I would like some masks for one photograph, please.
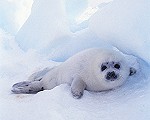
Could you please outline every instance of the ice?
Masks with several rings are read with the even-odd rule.
[[[91,16],[98,10],[101,9],[106,5],[111,2],[113,1],[111,0],[88,0],[88,4],[85,10],[76,17],[75,19],[78,26],[82,26],[82,25],[86,20],[87,22],[86,26],[87,25],[86,27],[88,27],[88,21]]]
[[[150,77],[149,73],[150,69],[149,63],[150,63],[150,51],[149,46],[150,36],[149,31],[150,33],[150,2],[146,0],[139,1],[135,0],[115,0],[106,5],[106,4],[93,15],[91,15],[90,23],[89,27],[83,30],[77,31],[75,33],[71,33],[67,18],[67,13],[64,9],[64,4],[59,0],[35,0],[33,6],[31,15],[18,33],[16,38],[0,29],[0,120],[79,120],[149,120],[150,118]],[[70,92],[70,86],[66,84],[58,86],[51,90],[46,90],[33,95],[23,94],[11,94],[11,88],[14,83],[27,80],[30,75],[47,67],[52,68],[62,63],[56,62],[50,60],[60,61],[64,61],[71,56],[80,51],[92,47],[103,47],[116,49],[128,54],[132,54],[133,56],[126,55],[130,65],[135,67],[138,69],[137,74],[129,78],[124,85],[111,91],[99,92],[91,92],[85,90],[82,98],[78,100],[73,98]],[[87,4],[93,7],[99,7],[99,0]],[[5,17],[2,17],[1,21],[5,21]],[[87,23],[83,19],[83,24]],[[45,72],[40,72],[42,76]],[[55,14],[51,15],[53,11]],[[59,24],[60,26],[55,26]]]
[[[43,52],[47,50],[50,46],[52,41],[62,37],[64,37],[70,34],[69,28],[68,26],[66,14],[64,6],[64,3],[60,0],[44,0],[46,1],[41,0],[38,0],[34,1],[31,14],[28,19],[20,30],[16,36],[16,39],[19,45],[22,49],[26,51],[29,49],[36,49],[37,51],[41,51]]]
[[[31,50],[26,53],[19,48],[15,42],[13,37],[1,31],[0,37],[1,45],[0,50],[2,55],[0,59],[0,92],[0,119],[3,120],[37,120],[45,120],[49,119],[56,120],[78,120],[76,119],[85,120],[83,119],[90,120],[100,120],[98,119],[109,120],[119,119],[126,120],[134,120],[132,119],[141,120],[149,120],[150,118],[149,112],[150,104],[149,102],[150,98],[149,92],[150,92],[149,86],[150,88],[149,79],[150,81],[149,72],[149,68],[147,64],[142,60],[138,58],[131,56],[126,56],[129,60],[129,64],[134,65],[132,66],[137,67],[138,71],[136,75],[132,76],[124,85],[120,87],[110,91],[100,92],[90,92],[85,90],[82,98],[78,100],[73,98],[70,92],[70,85],[65,84],[58,86],[51,90],[47,90],[34,94],[29,95],[27,94],[11,94],[11,87],[14,83],[22,81],[27,80],[28,76],[48,66],[51,68],[62,63],[53,62],[42,56],[35,51]],[[138,63],[141,65],[138,67]]]
[[[85,20],[89,19],[90,15],[95,14],[90,10],[86,12],[86,7],[93,7],[98,6],[99,4],[105,2],[103,1],[95,2],[94,6],[90,2],[84,1],[77,1],[73,0],[71,1],[66,0],[64,4],[61,0],[53,1],[54,0],[47,1],[42,1],[36,0],[38,1],[34,1],[34,2],[31,15],[22,27],[16,36],[16,39],[19,45],[24,51],[28,51],[30,49],[34,49],[40,53],[48,56],[49,55],[51,59],[59,61],[65,60],[70,56],[77,52],[90,47],[96,47],[102,43],[101,41],[97,40],[97,36],[92,34],[90,30],[83,30],[81,29],[87,28],[87,24]],[[78,41],[84,41],[84,44],[80,45],[78,44],[83,43],[83,42],[75,42]],[[96,44],[92,44],[90,43],[94,43],[94,41],[98,41],[98,43]],[[77,43],[80,47],[73,45]],[[106,3],[111,0],[105,0]],[[69,45],[73,47],[74,48],[68,47],[68,46]],[[87,14],[84,15],[84,10]],[[68,53],[68,48],[70,51],[70,53]],[[80,33],[84,33],[84,36],[81,34]],[[80,21],[76,20],[78,19],[82,20]],[[82,22],[79,24],[78,26],[78,22]],[[89,37],[83,37],[87,35]],[[46,13],[48,12],[46,11],[52,11],[50,12]],[[67,49],[65,49],[65,48],[67,45]],[[90,46],[88,47],[83,47],[85,46]],[[75,32],[76,33],[71,33],[71,32]],[[83,38],[83,40],[79,39]],[[82,30],[79,32],[77,31]]]
[[[150,52],[147,51],[149,51],[150,37],[149,30],[150,32],[150,13],[149,15],[150,9],[150,2],[146,0],[141,1],[131,0],[115,0],[101,10],[100,10],[95,14],[93,16],[90,21],[90,29],[96,33],[99,37],[105,41],[107,41],[111,44],[115,46],[119,49],[129,54],[132,54],[137,56],[140,57],[148,62],[150,61]]]
[[[28,17],[30,13],[32,4],[33,2],[33,0],[1,0],[0,3],[0,28],[1,28],[10,33],[14,35],[16,35],[16,34],[20,28],[26,20]]]
[[[97,48],[101,47],[106,48],[112,48],[112,46],[106,42],[101,40],[101,39],[96,36],[93,32],[88,29],[84,29],[86,30],[83,30],[79,32],[74,33],[69,39],[68,37],[68,41],[66,40],[62,40],[65,42],[61,42],[58,44],[56,44],[56,40],[52,45],[54,45],[54,43],[58,46],[52,46],[54,47],[50,50],[49,55],[49,57],[50,59],[58,62],[62,62],[64,61],[75,54],[85,49],[91,48],[93,47]]]
[[[80,25],[78,26],[77,24],[76,17],[77,17],[87,8],[88,4],[88,0],[65,0],[65,5],[67,16],[69,23],[69,27],[72,32],[75,32],[84,28],[81,28],[86,26],[84,26],[81,27]]]

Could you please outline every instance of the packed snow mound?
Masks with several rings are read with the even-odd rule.
[[[94,7],[94,8],[100,4],[111,1],[112,0],[94,1],[92,5],[90,1],[71,1],[66,0],[64,3],[60,0],[55,1],[53,0],[47,1],[49,0],[43,1],[37,0],[39,1],[34,1],[34,2],[31,15],[22,27],[16,36],[16,40],[18,43],[21,49],[25,50],[23,51],[29,51],[27,50],[33,49],[44,55],[49,56],[50,59],[58,61],[63,61],[70,57],[71,56],[76,53],[87,48],[95,47],[99,47],[106,46],[107,43],[106,43],[101,40],[93,33],[89,30],[88,29],[82,30],[80,29],[83,29],[84,24],[88,24],[87,23],[84,18],[84,17],[88,17],[89,19],[89,15],[94,14],[89,12],[82,16],[85,16],[83,17],[79,15],[84,11],[86,7]],[[76,19],[79,17],[83,18],[82,23],[78,25]],[[72,29],[76,29],[76,33],[71,33]],[[72,9],[72,6],[74,6],[75,10]],[[80,6],[79,2],[81,2]],[[79,26],[80,30],[78,28]],[[76,6],[73,5],[78,5]],[[112,45],[107,45],[110,46]]]
[[[66,36],[70,33],[68,23],[64,6],[64,2],[60,0],[37,0],[35,1],[34,1],[31,14],[28,19],[22,27],[16,36],[16,39],[19,45],[22,49],[26,51],[29,49],[34,49],[38,51],[38,50],[43,52],[47,50],[47,48],[50,48],[50,45],[52,41],[62,37]]]
[[[50,59],[58,61],[63,61],[78,52],[84,49],[94,47],[98,47],[109,46],[114,46],[125,53],[130,54],[137,56],[150,63],[150,53],[144,50],[148,49],[149,52],[150,36],[149,32],[150,30],[150,2],[146,0],[142,1],[130,0],[115,0],[104,6],[100,9],[91,17],[89,27],[85,30],[81,30],[73,34],[72,35],[70,29],[70,24],[68,24],[68,12],[65,11],[65,6],[63,2],[59,0],[55,1],[51,0],[42,1],[38,0],[34,2],[31,15],[18,33],[16,39],[22,49],[26,51],[30,49],[34,49],[44,55],[49,56]],[[85,21],[81,24],[87,24],[87,21]],[[95,3],[94,8],[99,3]],[[92,5],[89,1],[89,5],[92,6]],[[109,0],[104,1],[108,2]]]
[[[2,32],[0,35],[0,54],[1,52],[0,61],[0,97],[0,120],[45,120],[49,119],[54,120],[99,120],[99,119],[106,120],[114,120],[118,119],[125,120],[150,120],[149,108],[150,110],[150,88],[150,83],[149,68],[147,64],[138,58],[136,63],[132,57],[128,57],[129,62],[134,66],[138,66],[137,63],[141,64],[136,75],[130,77],[124,85],[120,87],[110,91],[100,92],[91,92],[85,90],[82,98],[78,100],[73,98],[70,92],[70,86],[65,84],[58,86],[51,90],[47,90],[40,92],[36,94],[11,94],[11,88],[13,84],[22,81],[27,80],[28,76],[44,68],[49,66],[51,68],[55,66],[61,64],[50,61],[46,58],[36,53],[36,51],[30,50],[27,52],[23,52],[17,45],[13,37]]]
[[[63,0],[65,1],[65,5],[67,16],[69,23],[69,27],[72,32],[75,32],[81,29],[83,28],[79,25],[80,26],[78,26],[75,18],[79,16],[86,8],[88,4],[88,0]]]
[[[32,7],[33,0],[1,0],[0,3],[0,28],[1,28],[10,33],[14,35],[18,32],[18,31],[29,15],[31,10],[31,5]]]
[[[150,52],[147,51],[150,51],[149,44],[150,46],[150,33],[149,35],[150,27],[150,1],[146,0],[139,1],[135,0],[115,0],[109,4],[99,11],[93,15],[90,21],[90,29],[98,35],[102,40],[107,41],[111,44],[115,46],[119,49],[129,54],[133,54],[140,57],[150,63]]]
[[[83,50],[90,48],[113,48],[113,46],[112,46],[108,43],[98,38],[93,32],[88,29],[84,29],[86,30],[82,30],[73,34],[71,35],[73,36],[68,37],[68,39],[63,40],[59,41],[59,43],[56,42],[58,41],[55,41],[53,42],[48,54],[50,60],[51,60],[55,61],[60,62],[64,61],[75,54]]]
[[[150,63],[149,42],[150,37],[148,33],[150,32],[149,5],[150,1],[146,0],[139,1],[133,0],[115,0],[96,13],[90,20],[90,28],[70,35],[68,23],[66,23],[66,14],[64,11],[64,6],[60,0],[34,0],[34,3],[31,15],[16,37],[19,44],[19,46],[15,43],[15,38],[6,34],[0,30],[0,120],[48,120],[46,119],[55,120],[101,120],[150,120],[149,110],[150,112],[150,74],[149,76],[150,67],[146,62]],[[110,91],[100,92],[91,92],[85,90],[82,99],[77,100],[73,98],[70,92],[70,86],[65,84],[58,86],[51,90],[47,90],[34,94],[29,95],[21,94],[11,94],[11,88],[14,83],[27,80],[28,76],[46,67],[50,67],[51,68],[60,64],[49,60],[48,58],[62,61],[76,53],[84,49],[94,47],[106,47],[111,48],[113,44],[115,46],[126,53],[138,56],[137,59],[137,63],[133,61],[132,57],[128,58],[130,64],[136,67],[138,62],[140,66],[137,73],[129,78],[126,83],[122,86]],[[47,57],[37,53],[35,50],[50,53]],[[28,51],[27,52],[21,51],[20,47]]]

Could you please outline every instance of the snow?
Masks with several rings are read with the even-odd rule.
[[[82,26],[82,27],[79,25],[77,25],[77,22],[75,18],[79,16],[86,8],[88,5],[88,0],[65,0],[65,9],[66,7],[67,18],[69,22],[69,27],[72,32],[75,32],[84,28],[81,28],[86,26]]]
[[[69,28],[68,26],[66,14],[64,6],[64,3],[60,0],[46,0],[44,1],[40,0],[36,0],[33,4],[32,10],[31,14],[28,19],[20,30],[16,36],[16,39],[19,45],[22,49],[27,51],[28,49],[32,48],[42,52],[47,51],[50,47],[51,42],[59,38],[64,37],[70,34]]]
[[[27,54],[21,53],[15,57],[16,64],[12,61],[6,62],[10,65],[1,65],[0,69],[1,68],[6,68],[1,71],[1,75],[2,73],[0,84],[1,84],[0,91],[1,91],[0,96],[0,107],[1,105],[0,114],[0,119],[5,120],[27,120],[25,119],[32,120],[38,120],[40,119],[45,120],[49,119],[60,120],[76,120],[78,119],[83,120],[85,119],[90,120],[92,119],[97,120],[101,119],[106,120],[120,119],[125,120],[132,120],[134,119],[139,120],[144,119],[142,120],[147,120],[150,118],[149,111],[150,106],[149,101],[150,96],[149,93],[150,92],[149,85],[150,87],[149,81],[150,77],[144,75],[150,70],[146,67],[146,63],[139,61],[142,65],[141,69],[145,69],[140,71],[137,75],[130,78],[123,86],[111,91],[101,92],[96,92],[98,93],[93,92],[85,91],[83,97],[78,100],[73,98],[70,92],[70,86],[66,84],[58,86],[51,90],[47,90],[34,94],[29,95],[27,94],[11,94],[10,90],[13,83],[26,79],[30,74],[38,70],[47,66],[53,67],[54,65],[58,65],[58,63],[50,62],[45,60],[34,53]],[[7,52],[3,58],[4,62],[9,57],[14,60],[13,54],[14,55],[16,51],[14,49],[10,55],[8,51],[2,48],[3,52]],[[7,40],[4,37],[3,40]],[[29,58],[32,56],[33,59]]]
[[[101,9],[98,9],[96,13],[91,13],[89,24],[86,29],[71,33],[70,26],[68,19],[68,13],[64,9],[64,3],[59,0],[44,0],[46,1],[36,0],[33,5],[31,15],[15,37],[7,32],[2,31],[4,29],[1,25],[0,34],[0,120],[48,120],[46,119],[55,120],[101,120],[149,120],[150,118],[150,77],[149,73],[150,69],[149,63],[150,63],[149,45],[150,37],[148,33],[150,32],[150,16],[149,14],[150,10],[149,6],[150,2],[147,0],[138,1],[134,0],[116,0],[104,5]],[[111,91],[99,92],[95,92],[85,91],[83,97],[79,100],[73,98],[70,92],[70,86],[66,84],[58,86],[51,90],[47,90],[34,94],[15,94],[11,93],[11,87],[14,83],[27,80],[29,75],[46,67],[50,67],[51,68],[62,63],[56,62],[50,60],[63,61],[78,52],[87,48],[91,48],[92,47],[98,47],[115,48],[120,50],[124,53],[130,54],[134,56],[127,56],[130,65],[136,66],[138,70],[137,74],[129,78],[124,85]],[[99,0],[92,4],[89,1],[87,6],[95,7],[99,6]],[[81,13],[84,12],[87,3],[84,3],[82,7],[84,7],[77,12]],[[88,24],[86,20],[82,24]],[[5,16],[1,19],[5,21]],[[12,27],[7,30],[10,30],[15,27]],[[109,2],[109,0],[105,1]],[[58,30],[57,24],[59,28]]]
[[[14,35],[16,35],[16,34],[20,28],[26,20],[29,15],[31,11],[31,7],[33,2],[33,0],[1,0],[0,3],[0,28],[1,28],[10,33]]]
[[[95,12],[90,12],[91,10],[86,12],[86,6],[87,2],[85,1],[78,1],[74,0],[70,1],[66,0],[64,4],[61,0],[54,1],[52,0],[40,1],[42,0],[38,0],[33,3],[32,11],[31,14],[16,36],[16,39],[19,45],[24,51],[28,51],[30,49],[34,49],[40,53],[47,55],[51,54],[51,51],[59,51],[60,53],[56,52],[59,54],[57,56],[63,60],[67,58],[62,58],[62,53],[61,47],[67,46],[65,45],[67,44],[71,44],[71,46],[74,46],[74,41],[78,41],[78,37],[80,33],[70,33],[78,30],[78,31],[83,29],[83,28],[87,28],[87,23],[85,22],[81,22],[78,26],[78,21],[75,21],[77,18],[83,21],[85,18],[86,20]],[[88,33],[87,34],[91,39],[91,40],[96,38],[90,30],[85,33],[85,31],[83,30],[84,34]],[[88,7],[93,6],[90,2],[88,6]],[[95,6],[97,5],[98,7],[98,2],[95,2]],[[84,47],[82,48],[81,46],[80,50],[85,49]],[[76,48],[72,50],[76,52]],[[85,12],[88,14],[83,15],[84,13]],[[111,0],[106,0],[106,2],[110,1]],[[55,60],[55,57],[51,59]],[[47,14],[47,11],[51,11],[49,12]],[[90,42],[85,44],[90,44]],[[60,47],[60,50],[57,49]],[[66,48],[65,51],[68,51]],[[68,52],[64,52],[63,54],[66,53]],[[101,3],[103,2],[99,2],[99,4]],[[84,35],[80,35],[81,37]],[[67,56],[69,55],[65,55],[63,56]],[[60,61],[62,60],[58,60],[56,61]],[[49,24],[51,25],[46,25]]]
[[[149,15],[150,9],[150,1],[145,0],[141,1],[131,0],[115,0],[101,10],[100,10],[95,14],[93,16],[90,21],[90,29],[95,33],[102,39],[109,42],[113,45],[117,47],[119,49],[129,54],[133,54],[143,59],[148,62],[150,61],[149,45],[150,43],[150,36],[149,32],[150,28],[150,13]]]
[[[90,48],[95,47],[112,48],[112,46],[106,42],[100,40],[91,30],[88,29],[82,30],[79,32],[74,33],[74,34],[65,40],[62,40],[66,42],[61,42],[60,40],[60,42],[56,44],[57,41],[54,41],[54,43],[52,43],[52,47],[53,46],[48,55],[50,59],[55,61],[62,62],[76,53],[77,53],[85,49],[86,49]],[[56,46],[53,45],[58,45]]]
[[[77,24],[83,24],[81,23],[89,20],[89,19],[95,12],[103,7],[107,4],[113,1],[111,0],[88,0],[88,6],[81,14],[76,17],[76,19],[75,19]],[[87,25],[88,27],[88,24]]]

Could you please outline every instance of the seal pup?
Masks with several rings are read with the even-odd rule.
[[[68,83],[71,87],[71,92],[74,98],[81,98],[85,89],[91,91],[100,91],[109,90],[117,87],[122,85],[128,78],[130,76],[136,73],[136,72],[135,68],[130,67],[125,57],[119,52],[115,50],[93,48],[91,49],[85,50],[76,54],[61,64],[51,69],[47,68],[30,76],[33,79],[29,81],[25,81],[17,83],[12,86],[12,92],[17,93],[17,94],[24,93],[29,94],[36,93],[43,90],[49,90],[61,84]]]

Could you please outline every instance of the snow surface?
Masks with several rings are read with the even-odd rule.
[[[33,6],[31,15],[22,28],[18,33],[16,37],[12,36],[0,29],[0,120],[78,120],[150,120],[150,77],[149,73],[150,69],[149,63],[150,63],[149,49],[148,45],[150,40],[149,32],[150,32],[149,8],[148,6],[150,2],[147,0],[138,1],[134,0],[115,0],[104,6],[100,9],[91,17],[89,27],[87,29],[81,30],[75,33],[70,33],[69,26],[67,19],[67,12],[65,12],[63,3],[58,0],[55,2],[52,0],[35,0]],[[81,50],[93,47],[106,47],[111,48],[115,47],[127,54],[131,54],[137,57],[137,61],[139,66],[137,74],[133,76],[122,86],[114,90],[102,92],[93,92],[85,91],[83,97],[78,100],[73,98],[70,92],[70,86],[66,84],[58,86],[51,90],[47,90],[34,94],[26,95],[28,94],[11,94],[11,87],[14,83],[27,80],[28,76],[35,72],[47,67],[51,68],[62,63],[51,61],[52,60],[63,61]],[[133,57],[126,56],[129,58],[129,63],[134,66],[138,66]],[[56,27],[58,19],[60,29],[57,31]],[[52,11],[58,15],[51,15]],[[41,30],[36,28],[36,24],[40,28],[41,26]],[[51,33],[54,37],[50,37]],[[39,39],[44,38],[46,39]]]
[[[26,50],[30,48],[32,48],[43,52],[45,51],[49,51],[46,49],[50,48],[50,46],[51,42],[59,38],[66,38],[65,35],[66,37],[70,33],[68,25],[67,18],[63,1],[59,0],[36,0],[33,4],[31,14],[28,19],[23,26],[19,31],[17,35],[16,34],[16,39],[22,49]]]
[[[28,51],[30,49],[34,49],[40,53],[47,55],[50,55],[50,59],[61,61],[73,55],[72,52],[73,49],[74,53],[78,52],[77,49],[81,50],[85,49],[84,44],[80,45],[78,44],[82,42],[77,42],[75,41],[79,41],[79,37],[81,38],[80,41],[84,41],[85,46],[93,47],[97,47],[94,45],[99,45],[99,43],[103,43],[101,41],[97,40],[97,36],[92,33],[91,34],[91,30],[84,30],[82,31],[83,28],[87,28],[87,19],[94,13],[89,11],[86,11],[86,7],[87,1],[86,1],[66,0],[67,1],[63,2],[60,0],[46,0],[44,1],[40,0],[36,0],[33,4],[32,10],[31,14],[16,36],[16,39],[19,45],[24,51]],[[88,6],[87,4],[87,9],[92,7],[94,8],[99,5],[97,4],[102,2],[95,1],[92,5],[90,1]],[[69,53],[68,55],[68,47],[64,50],[67,51],[67,52],[62,51],[63,48],[69,45],[74,47]],[[75,21],[78,17],[80,20],[85,21],[78,25]],[[57,51],[58,55],[57,56],[60,58],[56,58],[56,53],[55,54],[54,58],[52,58],[52,57],[54,53],[53,51]],[[75,47],[74,43],[76,42],[79,46]],[[107,3],[112,0],[103,0]],[[96,44],[90,44],[94,42],[95,41],[99,42]],[[70,33],[75,30],[77,32],[75,33]],[[83,17],[82,15],[80,16],[81,13],[83,13]],[[77,31],[81,30],[79,33]],[[84,12],[86,12],[85,16]]]
[[[14,35],[16,35],[16,34],[20,28],[26,20],[29,15],[31,11],[31,7],[33,2],[33,0],[0,0],[0,28],[1,28],[10,33]]]
[[[144,0],[140,1],[134,0],[115,0],[101,10],[100,10],[95,14],[93,16],[90,21],[90,29],[95,33],[102,39],[109,42],[113,45],[117,47],[119,49],[129,54],[133,54],[139,57],[140,57],[148,62],[150,61],[150,54],[149,50],[150,40],[150,33],[149,35],[150,29],[150,5],[150,1]]]
[[[150,78],[148,74],[149,72],[149,68],[146,63],[139,59],[138,60],[141,66],[136,75],[132,77],[122,86],[116,89],[111,91],[101,92],[93,92],[85,91],[83,97],[78,100],[73,98],[70,92],[70,86],[66,84],[58,86],[51,90],[47,90],[34,94],[29,95],[27,94],[13,94],[10,92],[12,84],[24,80],[26,80],[28,76],[32,73],[37,71],[47,66],[52,67],[60,64],[61,63],[56,63],[48,60],[34,51],[30,51],[25,53],[20,49],[14,41],[13,37],[2,32],[0,42],[1,48],[0,46],[1,55],[0,62],[1,60],[0,69],[0,77],[1,75],[0,82],[0,114],[0,120],[46,120],[48,119],[53,120],[78,120],[76,119],[83,120],[97,120],[101,119],[106,120],[134,120],[132,119],[141,120],[149,120],[150,118],[149,109],[150,111],[150,102],[149,104],[150,96],[150,84],[149,82]],[[132,58],[128,60],[131,62]],[[133,65],[136,63],[132,63]]]

